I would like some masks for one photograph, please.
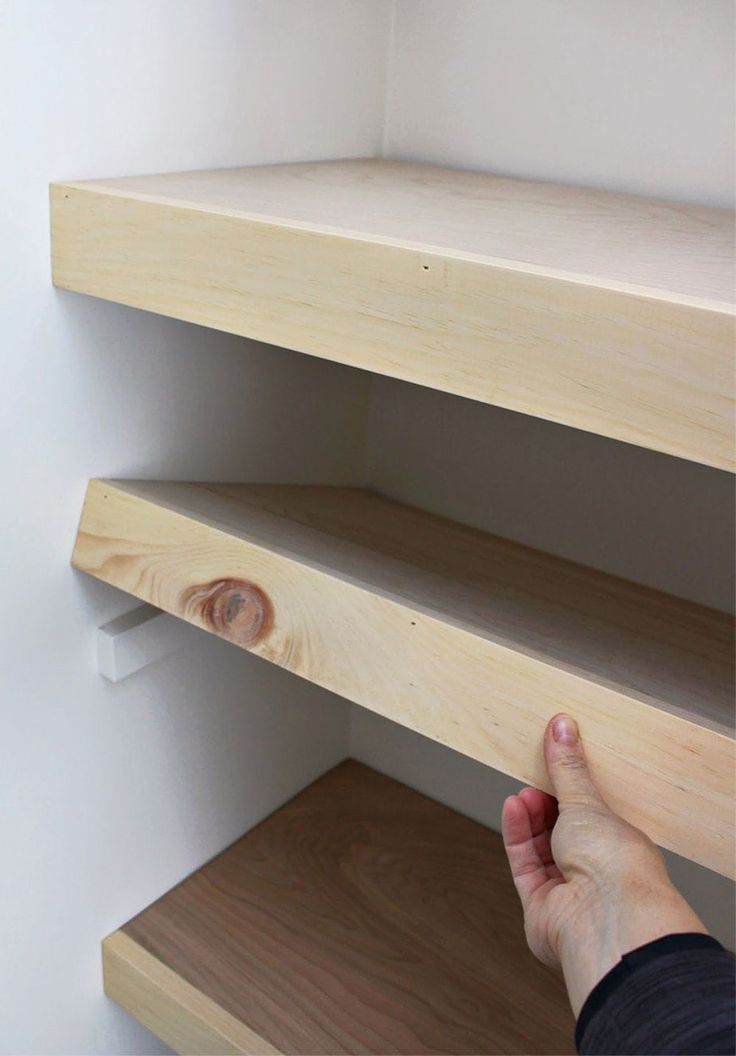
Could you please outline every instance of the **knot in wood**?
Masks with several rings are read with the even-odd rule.
[[[204,586],[193,588],[185,600],[185,607],[188,613],[199,617],[206,629],[226,638],[239,646],[251,648],[258,644],[269,632],[272,622],[272,608],[270,600],[261,588],[247,581],[232,579],[223,579]]]

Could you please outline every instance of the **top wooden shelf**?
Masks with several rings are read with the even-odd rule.
[[[734,282],[733,215],[727,211],[411,164],[362,159],[57,184],[52,189],[53,274],[57,285],[437,388],[725,469],[733,469],[733,394]]]

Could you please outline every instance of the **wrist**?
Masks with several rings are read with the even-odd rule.
[[[640,881],[629,878],[625,884],[618,885],[612,890],[593,887],[579,904],[577,912],[566,922],[559,935],[558,954],[576,1017],[590,992],[624,955],[641,946],[672,933],[696,932],[707,933],[704,925],[669,881]]]

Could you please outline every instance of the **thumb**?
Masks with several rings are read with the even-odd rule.
[[[568,714],[558,714],[551,719],[545,731],[544,742],[544,753],[547,769],[560,809],[570,806],[605,806],[589,772],[582,745],[577,724]]]

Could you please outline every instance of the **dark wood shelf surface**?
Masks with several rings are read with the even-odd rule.
[[[179,1051],[323,1054],[359,1053],[558,1054],[573,1052],[573,1020],[560,976],[538,963],[526,948],[520,907],[511,882],[500,837],[475,822],[350,759],[335,768],[106,940],[106,991]],[[188,1037],[180,1035],[193,1015],[198,1024]],[[149,981],[147,986],[129,978],[136,971]]]

